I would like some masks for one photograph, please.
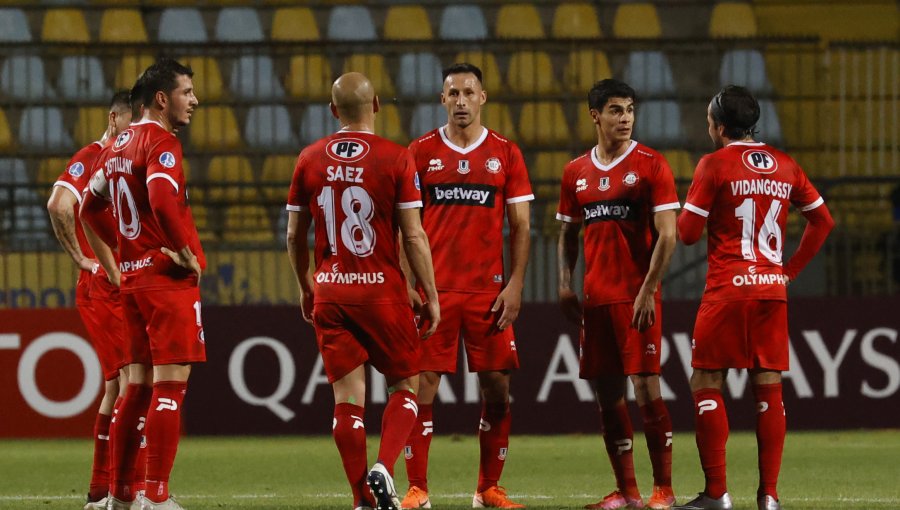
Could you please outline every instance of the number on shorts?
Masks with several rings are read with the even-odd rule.
[[[195,301],[195,303],[191,306],[193,307],[195,311],[196,325],[198,326],[202,326],[201,313],[201,305],[200,301]]]

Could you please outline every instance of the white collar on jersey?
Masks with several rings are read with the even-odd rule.
[[[151,119],[143,119],[139,121],[131,123],[130,125],[132,126],[136,126],[141,125],[152,123],[157,125],[164,129],[166,128],[159,122]]]
[[[349,130],[344,128],[340,128],[336,133],[359,133],[374,134],[374,132],[372,131],[358,130]]]
[[[752,141],[754,142],[739,141],[735,141],[730,143],[726,146],[736,145],[751,146],[760,146],[765,145],[764,142],[760,142]]]
[[[486,139],[488,135],[488,129],[482,126],[482,133],[474,143],[464,148],[458,146],[453,143],[445,133],[446,126],[441,126],[438,130],[443,141],[449,148],[461,154],[466,154],[478,148]]]
[[[591,159],[597,169],[607,172],[617,165],[623,160],[635,149],[637,142],[633,140],[630,140],[630,145],[623,154],[618,157],[609,164],[605,165],[600,162],[598,155],[598,146],[594,146],[591,151]]]

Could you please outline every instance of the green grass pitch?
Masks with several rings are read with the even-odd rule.
[[[350,509],[352,503],[337,452],[330,437],[187,437],[182,440],[172,479],[171,491],[188,510],[232,508],[287,509]],[[784,510],[877,509],[900,509],[900,430],[788,433],[779,489]],[[533,508],[577,508],[598,500],[613,488],[613,479],[599,436],[513,436],[502,482],[513,498]],[[87,440],[0,440],[0,509],[80,509],[90,474],[91,445]],[[473,436],[436,436],[432,445],[430,476],[431,501],[435,508],[469,508],[477,474],[478,442]],[[755,509],[755,492],[757,480],[755,435],[732,432],[728,445],[729,490],[738,509]],[[680,504],[702,488],[702,476],[692,434],[675,434],[674,485]],[[640,487],[645,495],[651,490],[650,465],[641,433],[635,435],[635,461]],[[396,483],[401,494],[407,489],[402,456],[397,465]],[[370,463],[376,454],[377,438],[369,437]]]

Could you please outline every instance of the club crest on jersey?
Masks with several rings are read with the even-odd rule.
[[[113,145],[113,150],[117,152],[120,151],[126,147],[132,139],[134,135],[133,129],[127,129],[118,135],[114,144]]]
[[[763,174],[770,174],[775,172],[778,166],[777,161],[771,154],[765,151],[757,149],[745,151],[742,155],[742,160],[745,166],[750,170],[756,173]]]
[[[84,174],[84,165],[80,162],[76,162],[68,168],[68,173],[72,176],[77,178]]]
[[[469,173],[470,172],[470,168],[469,161],[467,160],[459,160],[457,169],[458,173],[462,174],[464,175]]]
[[[159,163],[163,166],[167,168],[173,168],[176,163],[176,159],[173,153],[169,152],[165,152],[160,155],[159,159]]]
[[[598,189],[601,191],[605,191],[609,189],[610,189],[610,179],[607,175],[606,177],[601,177],[599,183]]]
[[[437,158],[429,160],[429,166],[426,172],[431,172],[443,170],[444,166],[441,160]]]
[[[587,180],[584,178],[576,180],[576,190],[575,188],[576,193],[584,191],[587,189]]]
[[[495,157],[491,157],[486,161],[485,166],[486,170],[490,173],[495,174],[499,173],[501,169],[501,163],[499,159]]]
[[[366,156],[370,149],[369,144],[363,140],[354,138],[339,138],[330,142],[326,148],[326,152],[331,158],[345,162],[354,162],[359,160]]]
[[[628,171],[623,178],[623,183],[628,186],[634,186],[639,180],[637,173],[633,171]]]

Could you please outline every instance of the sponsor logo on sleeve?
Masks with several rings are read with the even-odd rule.
[[[84,171],[84,166],[81,162],[77,162],[73,164],[68,168],[68,173],[72,176],[77,178],[83,175]]]
[[[419,177],[418,173],[414,174],[414,182],[416,190],[421,190],[420,178]]]
[[[339,161],[348,162],[354,162],[360,160],[368,154],[370,147],[368,143],[362,139],[352,138],[340,138],[330,141],[325,149],[328,156]]]
[[[499,159],[495,157],[491,157],[486,161],[485,166],[486,169],[489,173],[496,174],[500,172],[502,165]]]
[[[778,166],[777,161],[774,156],[766,151],[758,149],[753,149],[742,152],[742,161],[746,168],[756,173],[763,174],[770,174],[775,172]]]
[[[173,168],[176,163],[176,158],[172,152],[163,152],[159,158],[159,163],[163,166],[167,168]]]
[[[428,186],[428,191],[430,203],[434,205],[450,205],[479,206],[493,208],[495,203],[496,191],[496,187],[491,185],[479,184],[453,183],[446,183],[444,184],[437,184]]]

